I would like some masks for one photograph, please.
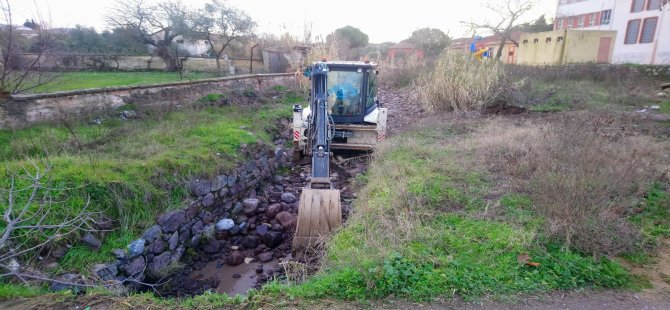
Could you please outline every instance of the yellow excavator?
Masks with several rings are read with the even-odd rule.
[[[309,185],[301,191],[296,234],[293,240],[293,251],[300,251],[318,243],[328,236],[342,224],[342,213],[340,201],[340,191],[334,188],[330,178],[330,160],[333,149],[348,150],[371,151],[377,143],[384,140],[386,136],[387,109],[382,107],[377,97],[377,77],[378,73],[376,64],[367,62],[321,61],[313,63],[304,73],[310,78],[311,89],[308,106],[294,105],[293,110],[293,133],[294,153],[300,156],[311,156],[311,168]]]

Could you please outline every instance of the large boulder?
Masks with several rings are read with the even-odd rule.
[[[243,261],[244,263],[244,255],[238,251],[233,251],[231,254],[226,257],[226,263],[229,265],[233,266],[240,265]]]
[[[157,239],[161,237],[162,229],[160,225],[153,225],[144,231],[142,238],[146,240],[149,244],[150,243]]]
[[[204,196],[201,202],[204,207],[209,207],[213,205],[215,201],[214,196],[214,194],[210,193],[208,193],[208,194]]]
[[[118,272],[117,266],[114,264],[97,264],[92,267],[92,272],[98,276],[101,280],[106,281],[113,280],[115,279]]]
[[[297,200],[294,194],[293,194],[289,192],[284,192],[286,193],[282,193],[281,198],[282,201],[288,203],[292,203],[296,201]]]
[[[179,239],[179,235],[178,232],[175,231],[169,239],[168,242],[168,247],[170,251],[173,251],[177,247]]]
[[[260,202],[260,200],[256,198],[248,198],[243,200],[243,211],[245,214],[250,216],[255,214],[258,208],[258,206]]]
[[[288,212],[284,211],[282,211],[275,216],[275,219],[285,228],[292,229],[290,228],[295,228],[295,227],[297,223],[297,218],[292,214]]]
[[[162,239],[158,239],[149,245],[149,251],[155,254],[159,254],[163,252],[165,248],[165,243]]]
[[[165,213],[159,217],[158,222],[161,227],[164,233],[171,233],[177,230],[181,224],[185,223],[185,212],[181,210],[176,210]]]
[[[274,248],[278,246],[282,243],[283,239],[282,234],[278,232],[274,231],[271,231],[260,237],[262,243],[266,246],[270,248]]]
[[[196,180],[190,183],[190,190],[192,195],[196,197],[198,197],[206,195],[210,192],[211,187],[211,183],[210,181],[202,180]]]
[[[94,250],[99,250],[102,244],[102,242],[90,233],[86,233],[82,239],[82,242],[90,248]]]
[[[147,270],[150,274],[156,276],[165,274],[164,270],[171,262],[171,257],[172,253],[168,252],[165,252],[162,254],[154,257],[151,263],[148,264]]]
[[[128,256],[129,258],[133,258],[137,256],[142,254],[144,252],[145,240],[141,238],[133,241],[129,244],[127,248],[128,250]]]
[[[219,231],[225,231],[229,230],[234,227],[235,224],[233,220],[231,219],[221,219],[216,225],[216,229]]]
[[[60,291],[70,289],[76,290],[79,288],[76,284],[80,281],[79,277],[75,274],[65,274],[51,281],[50,290],[53,291]]]
[[[138,256],[132,260],[126,265],[124,267],[124,274],[129,277],[139,277],[145,268],[146,262],[144,256]]]
[[[117,249],[119,248],[111,250],[111,253],[116,259],[121,260],[125,260],[126,258],[127,253],[126,252],[124,249]]]
[[[269,205],[266,210],[265,213],[266,216],[271,219],[275,217],[278,213],[282,211],[283,209],[280,203],[275,203],[270,205]]]
[[[228,177],[225,175],[219,175],[213,180],[210,187],[210,191],[213,192],[219,191],[221,189],[226,186],[228,181]]]

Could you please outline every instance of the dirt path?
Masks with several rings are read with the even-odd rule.
[[[382,86],[379,92],[379,99],[381,104],[385,107],[389,109],[387,122],[388,126],[389,136],[402,132],[410,128],[414,123],[425,115],[425,111],[418,101],[416,95],[407,89],[402,89],[400,90]]]

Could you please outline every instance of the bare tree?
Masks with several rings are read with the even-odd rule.
[[[175,71],[179,69],[178,56],[172,51],[171,46],[177,37],[189,34],[190,28],[187,21],[190,14],[189,10],[179,1],[167,1],[159,3],[156,5],[148,5],[145,0],[118,0],[116,7],[112,8],[110,13],[107,17],[108,24],[113,27],[120,27],[132,31],[135,39],[144,44],[150,45],[155,49],[155,53],[165,62],[167,71]]]
[[[15,94],[25,92],[52,81],[59,76],[51,70],[56,66],[55,60],[57,55],[50,44],[50,34],[43,27],[35,27],[36,35],[29,40],[34,40],[32,55],[23,55],[24,51],[24,46],[28,44],[28,39],[17,33],[13,26],[13,18],[12,9],[8,0],[0,0],[0,28],[0,63],[0,99],[10,94]],[[46,63],[47,55],[52,57],[51,63]],[[44,21],[40,18],[40,25],[45,25]]]
[[[466,22],[460,22],[476,30],[481,29],[489,31],[500,38],[499,46],[495,58],[497,61],[501,58],[505,44],[510,41],[518,46],[518,42],[514,41],[511,37],[514,26],[518,23],[520,18],[522,17],[534,7],[537,1],[538,0],[490,0],[485,6],[486,8],[498,14],[498,19],[494,22],[485,21],[484,23]]]
[[[47,177],[52,167],[48,164],[31,162],[32,167],[24,168],[21,175],[11,175],[9,189],[0,189],[0,203],[4,208],[0,233],[0,277],[14,276],[24,282],[28,279],[37,277],[29,270],[28,266],[35,256],[39,254],[42,249],[54,242],[66,238],[70,235],[86,231],[94,231],[95,219],[102,215],[98,212],[88,212],[89,203],[88,199],[80,212],[73,216],[64,218],[57,223],[53,221],[54,213],[58,212],[56,197],[61,189],[56,189],[51,186]],[[28,184],[21,187],[16,184]]]
[[[196,12],[193,17],[193,21],[194,31],[207,41],[213,54],[216,59],[217,66],[220,72],[222,72],[220,60],[224,52],[233,41],[252,35],[256,24],[246,12],[230,6],[223,2],[218,0],[214,0],[210,3],[206,3],[205,8]]]

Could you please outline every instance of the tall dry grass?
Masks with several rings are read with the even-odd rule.
[[[603,128],[609,126],[607,118],[591,113],[584,112],[564,115],[556,123],[533,123],[514,124],[495,120],[477,131],[467,143],[482,162],[490,171],[510,176],[513,183],[532,198],[536,212],[545,218],[544,233],[549,237],[560,241],[567,246],[596,256],[602,254],[613,255],[632,250],[640,237],[639,231],[626,219],[636,202],[644,193],[660,169],[662,148],[647,136],[609,136]]]
[[[428,109],[435,111],[465,111],[477,109],[492,103],[495,99],[503,93],[504,87],[504,69],[499,63],[485,60],[480,61],[467,54],[458,52],[448,52],[442,54],[435,63],[432,69],[419,76],[416,82],[416,86],[421,100]]]

